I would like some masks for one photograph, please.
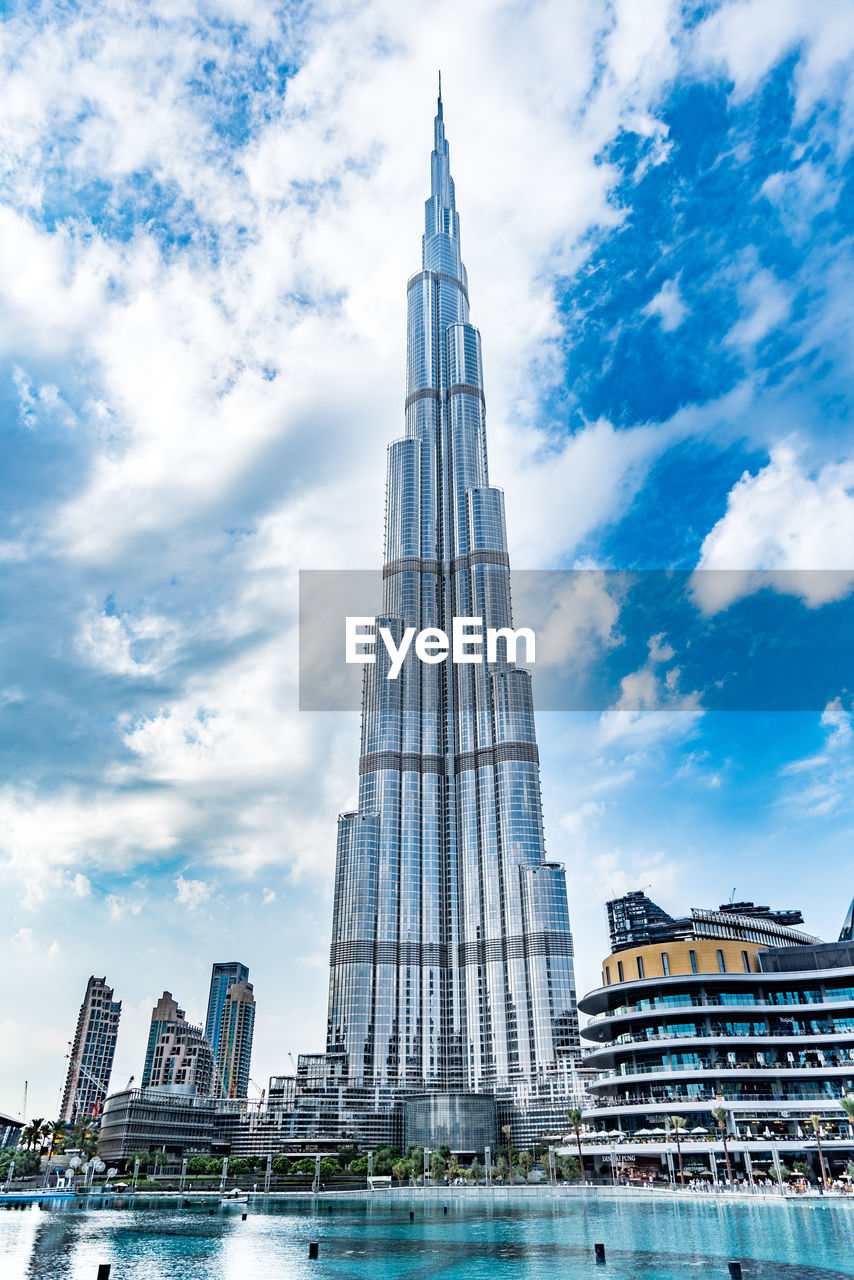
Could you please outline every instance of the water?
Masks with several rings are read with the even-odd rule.
[[[79,1209],[64,1207],[0,1210],[0,1276],[6,1280],[96,1280],[98,1263],[112,1263],[111,1280],[428,1280],[643,1280],[728,1279],[728,1260],[741,1258],[745,1280],[831,1280],[854,1276],[854,1202],[760,1200],[745,1203],[688,1196],[679,1200],[602,1192],[566,1196],[545,1191],[489,1194],[472,1192],[352,1199],[325,1198],[250,1206],[245,1223],[239,1211],[197,1204],[187,1208],[140,1199],[132,1208]],[[599,1240],[607,1246],[607,1264],[597,1267],[592,1246]],[[319,1241],[319,1260],[308,1260],[308,1241]]]

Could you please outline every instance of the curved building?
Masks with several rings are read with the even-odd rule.
[[[578,1006],[590,1018],[581,1035],[591,1044],[584,1063],[600,1073],[587,1085],[593,1100],[583,1119],[593,1130],[619,1139],[619,1154],[654,1162],[674,1146],[663,1133],[675,1113],[687,1120],[683,1149],[706,1151],[707,1139],[688,1136],[691,1129],[715,1129],[709,1109],[723,1104],[728,1111],[728,1131],[737,1152],[760,1162],[775,1147],[781,1154],[817,1151],[809,1116],[820,1114],[830,1172],[841,1173],[854,1150],[851,1129],[838,1099],[854,1090],[854,943],[808,944],[769,948],[737,939],[694,938],[649,944],[616,952],[603,963],[603,986],[585,995]]]

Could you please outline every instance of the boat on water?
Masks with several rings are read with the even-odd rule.
[[[220,1205],[226,1207],[244,1206],[248,1205],[248,1193],[241,1191],[239,1188],[235,1187],[229,1191],[224,1193],[220,1199]]]

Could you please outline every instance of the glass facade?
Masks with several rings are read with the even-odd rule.
[[[114,1001],[114,991],[106,983],[106,978],[97,978],[93,975],[89,979],[83,1002],[81,1006],[70,1054],[60,1113],[61,1120],[72,1123],[83,1116],[98,1115],[109,1088],[121,1012],[121,1001]]]
[[[339,819],[332,940],[326,1070],[343,1096],[460,1091],[491,1094],[512,1106],[550,1095],[580,1051],[564,868],[546,860],[530,675],[512,664],[500,640],[496,661],[486,664],[422,663],[410,649],[398,679],[388,680],[389,657],[382,643],[364,674],[358,808]],[[376,621],[399,640],[405,628],[439,628],[450,636],[454,617],[481,617],[484,629],[513,626],[503,493],[489,484],[480,333],[469,321],[469,295],[440,97],[435,123],[421,268],[408,282],[405,435],[388,447],[383,613]]]

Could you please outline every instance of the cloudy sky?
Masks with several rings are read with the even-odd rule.
[[[107,974],[124,1006],[113,1085],[140,1074],[150,1008],[164,987],[201,1020],[211,961],[238,958],[250,964],[259,1006],[253,1079],[289,1069],[288,1052],[322,1049],[336,815],[355,801],[358,717],[296,710],[296,582],[300,568],[375,568],[381,553],[385,443],[402,430],[405,278],[418,267],[437,71],[440,66],[474,320],[483,331],[492,481],[506,488],[511,555],[519,568],[744,569],[699,606],[707,615],[748,608],[761,584],[782,628],[799,614],[839,619],[854,582],[854,450],[851,445],[854,12],[849,0],[524,0],[373,0],[283,6],[265,0],[33,3],[4,6],[0,183],[0,880],[5,1003],[0,1018],[0,1109],[17,1114],[28,1078],[31,1115],[56,1115],[66,1048],[88,974]],[[852,683],[834,675],[801,711],[709,711],[701,680],[683,688],[665,627],[650,628],[618,712],[542,713],[540,743],[549,854],[567,862],[581,989],[592,986],[607,943],[603,899],[638,886],[675,911],[737,897],[802,908],[813,932],[835,937],[854,889]],[[620,601],[589,576],[595,634],[621,646]]]

